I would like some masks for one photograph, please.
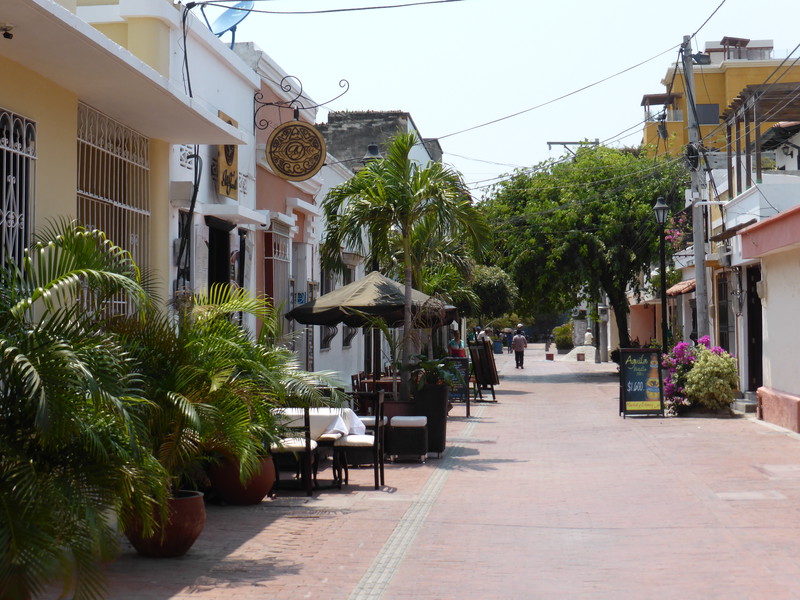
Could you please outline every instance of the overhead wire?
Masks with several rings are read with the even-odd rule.
[[[674,50],[675,46],[672,47],[636,64],[604,78],[572,91],[537,105],[496,119],[454,132],[438,137],[439,140],[471,131],[516,117],[538,109],[569,97],[596,86],[607,81],[641,66],[657,58],[670,51]]]
[[[467,1],[465,0],[424,0],[417,2],[413,2],[400,4],[371,6],[365,7],[356,7],[332,9],[325,9],[305,11],[273,11],[253,8],[247,9],[242,9],[235,6],[229,7],[224,2],[230,2],[235,0],[207,0],[209,1],[194,2],[188,4],[208,6],[225,7],[235,10],[244,10],[255,13],[277,15],[300,15],[323,14],[351,12],[413,7],[415,6],[441,4]]]

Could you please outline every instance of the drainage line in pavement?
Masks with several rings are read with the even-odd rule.
[[[463,449],[451,447],[442,460],[437,464],[437,468],[426,483],[421,492],[413,501],[351,594],[348,600],[377,600],[382,596],[440,493],[457,459],[461,456]],[[460,436],[467,438],[471,436],[479,420],[475,419],[468,422]],[[474,416],[481,417],[487,408],[481,405]]]

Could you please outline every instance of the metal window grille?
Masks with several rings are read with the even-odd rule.
[[[321,327],[320,349],[328,349],[331,347],[331,343],[333,339],[336,335],[338,331],[338,327],[332,326],[322,325]]]
[[[78,220],[86,227],[103,231],[110,240],[129,251],[136,262],[143,269],[148,269],[150,242],[149,236],[150,198],[149,139],[139,133],[84,104],[78,104]],[[115,310],[128,310],[123,299],[117,299]]]
[[[36,139],[36,124],[29,119],[0,108],[0,183],[2,187],[0,194],[0,260],[5,261],[11,259],[19,263],[24,250],[30,242],[30,230],[33,219],[32,209],[35,191]]]
[[[360,329],[345,325],[343,329],[343,348],[347,348],[351,346],[353,338],[356,336]]]

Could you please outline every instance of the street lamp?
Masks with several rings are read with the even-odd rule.
[[[653,209],[656,221],[660,227],[660,267],[661,307],[662,329],[662,353],[667,354],[667,337],[668,333],[667,320],[667,314],[666,275],[665,240],[665,226],[668,218],[669,208],[664,202],[663,197],[658,197]]]

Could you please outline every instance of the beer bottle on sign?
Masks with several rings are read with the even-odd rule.
[[[650,362],[650,370],[649,370],[646,382],[646,399],[649,401],[660,401],[660,390],[659,367],[657,358],[653,357]]]

